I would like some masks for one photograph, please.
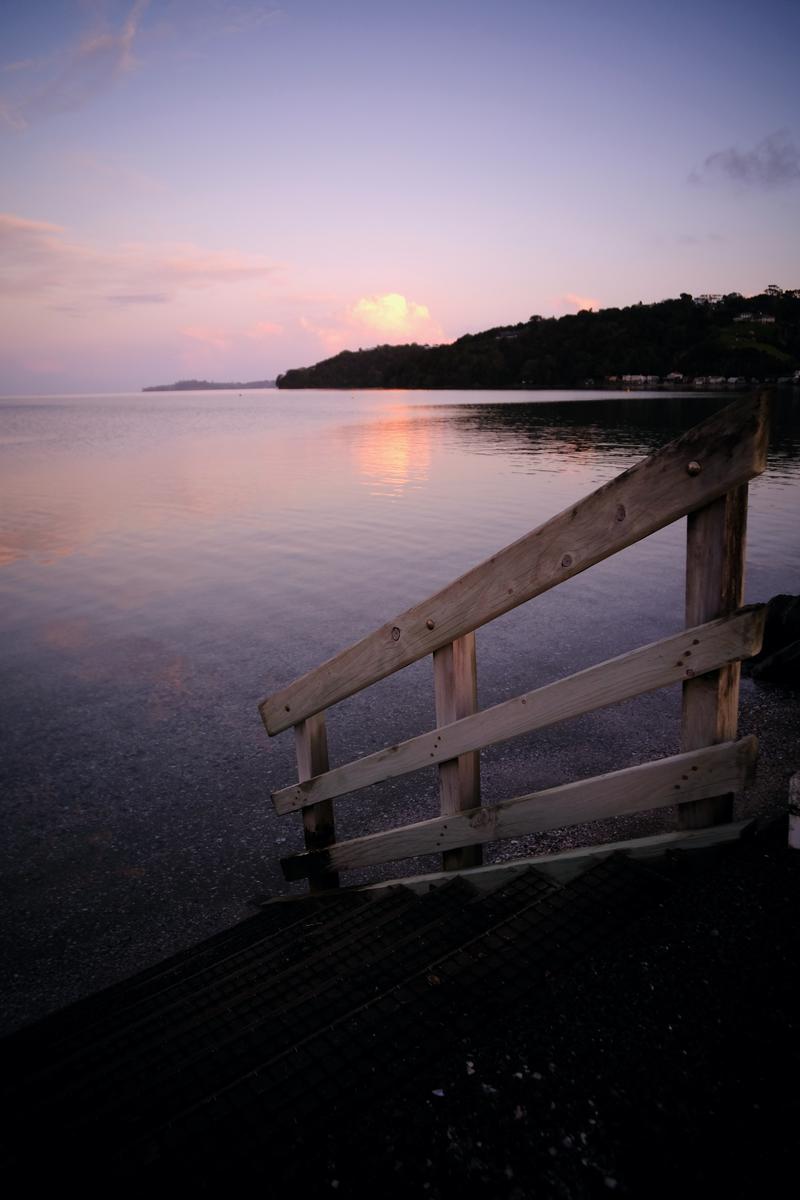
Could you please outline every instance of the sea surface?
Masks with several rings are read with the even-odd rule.
[[[269,391],[0,398],[0,688],[3,928],[0,956],[8,997],[3,1027],[12,1027],[242,916],[249,897],[283,890],[277,856],[301,847],[299,816],[275,817],[268,794],[295,778],[292,734],[268,740],[257,711],[258,701],[578,499],[721,406],[730,396],[577,392]],[[682,627],[685,523],[680,522],[498,620],[478,633],[479,700],[484,707]],[[677,750],[679,704],[674,688],[484,753],[483,797],[492,801]],[[796,391],[777,397],[768,471],[750,486],[747,600],[800,591],[800,402]],[[339,705],[329,715],[332,762],[342,762],[433,726],[433,687],[429,659]],[[336,802],[341,837],[433,815],[437,805],[432,770]]]

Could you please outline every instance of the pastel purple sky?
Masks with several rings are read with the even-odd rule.
[[[389,341],[441,342],[488,326],[593,307],[657,300],[684,291],[757,292],[769,283],[800,287],[800,7],[795,0],[601,0],[281,0],[5,0],[0,18],[0,393],[125,389],[182,377],[262,379],[337,351]]]

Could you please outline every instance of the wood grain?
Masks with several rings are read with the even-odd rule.
[[[686,589],[686,624],[723,617],[737,608],[743,599],[748,491],[746,483],[691,515],[687,524]],[[687,681],[683,687],[681,748],[686,751],[736,738],[738,720],[740,663],[733,662],[700,679]],[[679,812],[679,827],[686,829],[700,828],[732,820],[733,795],[720,795],[695,804],[682,806]]]
[[[475,633],[471,632],[434,652],[433,659],[436,721],[439,727],[473,715],[477,709],[477,670]],[[439,763],[439,781],[440,811],[443,816],[478,807],[480,803],[480,767],[478,751],[472,751]],[[450,871],[479,866],[482,861],[482,851],[480,845],[446,850],[442,857],[443,870]]]
[[[328,770],[329,765],[325,713],[317,713],[295,726],[295,740],[298,774],[298,779],[302,781]],[[304,840],[308,853],[323,850],[335,843],[335,831],[332,799],[327,799],[303,809]],[[311,872],[310,877],[310,888],[311,892],[331,890],[339,887],[339,875],[333,871],[322,874]]]
[[[640,648],[437,729],[273,793],[272,798],[276,811],[282,814],[447,760],[630,698],[696,676],[757,653],[761,646],[766,608],[762,605],[742,609],[737,614],[701,625]]]
[[[309,873],[363,867],[431,853],[440,853],[450,848],[488,842],[691,801],[742,790],[752,770],[757,752],[757,738],[751,737],[663,759],[509,800],[493,806],[438,818],[344,842],[315,853],[296,855],[283,859],[281,864],[288,881],[306,877]]]

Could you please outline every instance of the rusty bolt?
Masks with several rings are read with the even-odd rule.
[[[399,627],[396,626],[392,628],[391,635],[393,641],[398,641],[401,635],[401,632]]]
[[[701,464],[695,460],[693,460],[688,463],[687,467],[687,471],[689,475],[694,476],[698,475],[701,471]]]
[[[561,560],[561,565],[564,567],[568,567],[572,565],[573,559],[571,554],[567,553],[568,554],[564,554]]]
[[[688,678],[694,678],[695,672],[692,668],[687,668],[684,675]]]
[[[615,518],[617,522],[622,522],[626,517],[626,510],[624,504],[618,504],[616,510]]]
[[[428,618],[426,621],[426,626],[429,630],[433,630],[435,627],[435,622],[433,618]]]

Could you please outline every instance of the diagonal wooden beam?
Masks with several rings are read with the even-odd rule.
[[[768,405],[765,397],[743,399],[703,422],[426,599],[261,703],[259,709],[268,733],[274,735],[434,651],[722,495],[759,474],[765,468],[768,436]]]

